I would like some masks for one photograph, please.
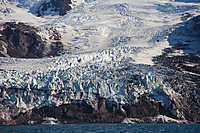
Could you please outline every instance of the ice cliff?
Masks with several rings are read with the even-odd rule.
[[[35,64],[27,64],[26,59],[9,59],[1,58],[1,63],[10,63],[11,65],[6,68],[2,67],[0,76],[1,98],[1,110],[2,108],[1,116],[5,119],[9,120],[13,118],[6,118],[6,116],[11,116],[16,115],[21,112],[26,112],[35,108],[41,108],[45,106],[59,106],[65,104],[73,104],[85,102],[86,104],[90,105],[95,109],[99,100],[99,97],[103,98],[108,105],[122,106],[121,111],[123,110],[123,106],[132,105],[140,105],[140,100],[141,96],[145,96],[149,98],[150,101],[154,101],[161,104],[169,113],[167,113],[178,119],[183,120],[187,120],[190,113],[197,113],[198,105],[198,101],[193,101],[194,108],[194,112],[185,112],[185,110],[190,110],[191,108],[186,101],[187,97],[193,95],[198,97],[198,87],[195,83],[192,87],[190,82],[197,79],[186,74],[183,74],[155,66],[152,66],[130,63],[135,61],[129,57],[125,57],[124,54],[130,54],[135,52],[135,47],[121,47],[119,48],[111,49],[94,53],[87,53],[71,55],[67,55],[55,58],[42,60],[39,62],[31,62]],[[21,70],[17,69],[18,67],[22,67],[25,65],[31,65],[37,69]],[[189,90],[185,89],[190,86]],[[45,65],[45,69],[41,67]],[[187,78],[188,82],[184,82]]]

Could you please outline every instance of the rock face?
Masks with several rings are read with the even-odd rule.
[[[60,16],[61,14],[62,16],[66,14],[67,12],[67,11],[71,10],[71,8],[69,4],[71,4],[71,0],[48,0],[50,1],[45,1],[40,5],[36,11],[36,14],[38,14],[38,16],[51,15],[56,14],[54,13],[58,12]]]
[[[188,104],[189,108],[196,106],[198,108],[194,109],[193,107],[191,111],[183,111],[186,113],[191,114],[186,118],[191,120],[195,120],[200,121],[196,119],[196,115],[199,115],[199,103],[200,99],[193,94],[192,94],[195,88],[199,94],[200,69],[200,55],[199,57],[200,49],[200,15],[189,20],[184,22],[172,31],[169,35],[168,41],[172,47],[170,48],[166,48],[163,53],[162,55],[153,58],[154,63],[160,66],[177,71],[190,75],[195,78],[191,80],[190,79],[190,83],[188,87],[181,91],[179,87],[177,91],[180,91],[183,97],[187,97],[184,101]],[[176,82],[169,79],[167,81],[171,84]],[[186,96],[187,91],[190,91],[190,97]],[[197,84],[197,86],[193,88],[192,85]],[[189,116],[195,116],[194,118],[190,118]],[[188,80],[186,77],[185,81],[187,82]],[[193,112],[193,114],[189,113]]]
[[[199,72],[200,64],[200,56],[194,54],[188,53],[190,54],[181,54],[173,48],[167,48],[169,49],[165,49],[162,55],[160,56],[155,57],[153,60],[155,63],[171,69],[173,69],[182,72],[188,73],[192,75],[200,77],[200,70]],[[179,55],[174,55],[177,54]]]
[[[52,34],[53,39],[56,40],[56,41],[50,44],[46,44],[48,43],[38,34],[39,30],[36,28],[20,22],[19,23],[11,22],[6,22],[5,24],[1,25],[2,29],[1,31],[0,29],[0,56],[4,57],[8,57],[27,58],[37,58],[60,55],[59,54],[63,49],[63,45],[61,42],[57,41],[58,39],[59,41],[60,37],[58,34]]]
[[[62,104],[62,105],[56,107],[54,106],[45,106],[26,111],[13,116],[8,120],[2,119],[0,119],[0,125],[21,125],[44,124],[73,124],[96,123],[119,123],[123,122],[124,119],[129,118],[137,118],[137,120],[131,120],[133,121],[141,123],[149,123],[154,122],[152,123],[160,122],[152,119],[153,118],[158,116],[159,115],[163,115],[168,116],[168,117],[177,119],[175,115],[174,115],[161,104],[150,100],[147,95],[144,95],[139,98],[137,104],[126,105],[122,105],[112,104],[107,103],[105,99],[96,95],[97,100],[92,104],[94,105],[89,104],[84,101],[77,101],[77,103]],[[25,91],[24,93],[30,93]]]

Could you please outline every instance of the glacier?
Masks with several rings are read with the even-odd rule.
[[[172,113],[180,119],[185,119],[184,109],[189,105],[183,101],[186,97],[180,94],[180,91],[185,91],[190,83],[183,80],[187,79],[191,80],[190,76],[172,70],[168,70],[160,67],[140,64],[134,64],[134,60],[129,57],[123,55],[128,54],[138,51],[134,48],[122,47],[118,48],[106,50],[95,53],[87,53],[71,55],[66,55],[50,59],[33,60],[30,65],[26,62],[31,60],[29,59],[9,59],[1,58],[1,62],[7,62],[4,64],[10,64],[9,66],[5,65],[6,69],[2,66],[0,82],[1,92],[1,105],[3,105],[1,109],[5,111],[1,112],[2,116],[16,115],[15,108],[19,108],[19,112],[25,112],[36,107],[39,108],[46,106],[59,106],[65,104],[80,103],[85,102],[95,108],[97,108],[98,97],[105,98],[106,103],[117,106],[124,105],[137,105],[139,101],[137,99],[146,94],[152,101],[160,102],[166,108],[172,111]],[[199,92],[195,85],[190,88],[193,93],[197,94]],[[175,84],[171,84],[170,81],[179,81]],[[36,69],[28,69],[28,65]],[[7,107],[11,111],[6,111]],[[21,69],[25,66],[26,70]],[[186,93],[186,95],[190,95],[190,93]],[[174,78],[171,78],[172,74]]]
[[[194,44],[196,46],[191,50],[176,49],[176,53],[165,54],[164,49],[171,48],[179,42],[183,42],[187,35],[183,30],[189,31],[192,25],[194,27],[200,23],[194,22],[192,18],[198,18],[200,6],[198,2],[194,0],[189,2],[178,0],[152,0],[146,1],[136,0],[132,1],[112,0],[105,1],[101,0],[72,0],[70,6],[71,10],[67,11],[65,15],[59,15],[58,10],[53,11],[48,10],[38,16],[36,12],[42,4],[50,2],[52,0],[0,0],[0,23],[11,22],[17,23],[22,22],[30,25],[38,29],[38,35],[48,43],[57,41],[50,36],[55,32],[60,36],[59,41],[63,43],[66,47],[71,49],[69,53],[64,53],[60,56],[50,58],[30,59],[0,57],[0,110],[0,125],[37,124],[60,124],[86,122],[82,119],[92,119],[88,123],[94,122],[95,118],[101,122],[109,122],[138,123],[142,122],[161,123],[199,123],[199,75],[188,71],[179,71],[173,68],[179,66],[172,63],[170,68],[159,62],[157,64],[152,59],[156,56],[162,55],[169,56],[184,55],[187,53],[194,54],[198,61],[198,35],[191,44],[191,48]],[[85,112],[90,112],[90,117],[88,113],[77,116],[73,119],[76,121],[67,121],[74,115]],[[198,62],[194,62],[195,65],[198,69]],[[26,118],[25,123],[21,122],[23,118]],[[165,61],[162,57],[159,61]],[[176,38],[183,35],[183,38]],[[5,27],[0,27],[0,31]],[[69,113],[61,112],[64,110]],[[55,112],[52,116],[51,112]]]

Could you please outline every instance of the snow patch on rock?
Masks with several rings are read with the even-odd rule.
[[[187,121],[185,120],[178,120],[168,117],[164,115],[158,115],[158,116],[151,119],[153,121],[151,122],[162,123],[187,123]]]

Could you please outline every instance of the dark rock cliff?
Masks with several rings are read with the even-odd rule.
[[[36,11],[36,13],[39,17],[45,15],[52,15],[55,13],[51,14],[53,12],[58,12],[60,16],[61,15],[62,16],[66,14],[67,12],[67,11],[71,10],[71,7],[68,5],[71,4],[71,0],[49,0],[51,1],[47,1],[41,4],[41,5]]]
[[[52,37],[53,37],[55,41],[50,44],[49,44],[44,40],[42,38],[38,33],[38,29],[34,27],[24,23],[18,22],[20,23],[10,22],[6,22],[5,24],[1,25],[3,28],[3,30],[0,30],[0,56],[4,57],[8,57],[27,58],[37,58],[55,56],[60,55],[60,54],[63,50],[63,44],[59,41],[60,37],[58,34],[53,34]]]
[[[68,104],[64,104],[57,107],[49,106],[45,106],[40,108],[36,108],[28,111],[24,113],[20,113],[16,116],[12,116],[12,120],[8,121],[4,120],[0,120],[0,125],[21,125],[44,124],[48,124],[50,123],[48,122],[53,120],[56,124],[71,124],[104,123],[121,123],[126,118],[136,118],[140,120],[136,122],[143,123],[148,123],[152,122],[150,118],[158,116],[159,114],[162,115],[168,116],[172,118],[176,118],[170,111],[163,107],[161,103],[158,103],[150,100],[147,96],[144,95],[139,98],[139,102],[137,104],[127,105],[122,105],[110,104],[105,101],[105,99],[101,98],[97,101],[96,108],[91,105],[83,101],[76,104],[74,103]]]

